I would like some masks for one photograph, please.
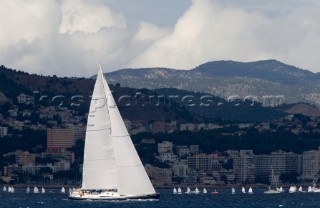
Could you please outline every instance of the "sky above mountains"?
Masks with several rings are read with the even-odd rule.
[[[167,67],[179,69],[190,69],[205,62],[219,60],[252,61],[267,59],[274,59],[315,72],[320,72],[320,60],[318,56],[320,48],[320,1],[316,0],[200,0],[96,0],[2,0],[0,8],[0,64],[16,69],[39,74],[65,76],[91,76],[97,72],[100,63],[106,72],[123,68],[154,67]]]

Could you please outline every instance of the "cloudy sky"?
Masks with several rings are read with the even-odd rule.
[[[315,72],[320,72],[320,1],[314,0],[166,0],[2,0],[0,4],[0,64],[8,67],[39,74],[48,75],[88,77],[96,73],[99,64],[103,65],[104,71],[111,71],[123,68],[154,67],[167,67],[179,69],[190,69],[198,65],[209,61],[220,60],[253,61],[265,59],[276,59],[286,63],[292,65]]]

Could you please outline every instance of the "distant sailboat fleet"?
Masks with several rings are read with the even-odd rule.
[[[287,193],[291,194],[294,193],[320,193],[320,188],[317,188],[315,183],[311,186],[307,186],[309,187],[305,190],[304,191],[302,186],[296,187],[298,186],[290,186],[288,189]],[[179,195],[184,194],[207,194],[208,190],[204,187],[201,192],[196,186],[192,192],[191,187],[187,187],[185,192],[183,192],[181,187],[177,187],[179,188],[173,188],[173,194]],[[33,187],[33,192],[29,186],[25,189],[27,194],[32,193],[40,193],[45,194],[47,190],[43,187],[39,190],[37,186]],[[259,193],[270,194],[282,193],[286,192],[282,187],[274,189],[269,188],[267,191],[261,192],[261,189]],[[254,194],[253,189],[254,188],[250,187],[246,191],[245,187],[241,187],[241,188],[238,193],[249,194]],[[3,192],[14,193],[15,193],[15,188],[11,186],[3,186]],[[63,186],[60,190],[61,195],[62,194],[66,194],[66,190]],[[74,188],[69,188],[68,193],[68,194],[72,194],[75,190]],[[236,190],[233,186],[231,189],[231,194],[236,194]],[[220,193],[215,189],[210,193],[214,195]],[[228,192],[223,192],[226,193]]]
[[[312,185],[314,186],[309,186],[307,189],[307,191],[304,191],[302,186],[299,186],[299,188],[296,186],[290,186],[288,190],[287,193],[320,193],[320,188],[317,188],[315,184]],[[272,189],[270,186],[269,189],[267,191],[261,192],[261,189],[259,193],[270,194],[275,194],[282,193],[286,192],[283,188],[283,187]],[[199,191],[197,187],[192,192],[191,189],[188,187],[187,186],[185,194],[201,194],[199,193],[207,194],[208,192],[206,188],[203,188],[203,192]],[[247,191],[245,188],[246,187],[241,187],[239,193],[248,194],[254,194],[253,188],[251,187],[249,187]],[[173,189],[173,194],[183,194],[180,187],[178,189],[174,188]],[[236,194],[236,190],[233,186],[231,189],[231,194]],[[214,195],[220,193],[215,189],[210,193]]]
[[[195,191],[191,191],[190,187],[187,187],[185,194],[201,194],[199,193],[207,194],[207,189],[205,188],[204,187],[202,193],[197,187],[193,190]],[[173,194],[183,194],[182,189],[179,187],[178,189],[174,188],[173,189]]]
[[[36,187],[33,187],[33,193],[37,193],[35,194],[40,193],[44,194],[46,193],[46,189],[43,187],[41,187],[41,192],[38,187],[34,186]],[[14,193],[15,193],[15,188],[11,186],[8,187],[4,186],[3,187],[3,192]],[[31,190],[29,186],[26,188],[26,192],[27,194],[31,192]],[[65,189],[63,186],[60,191],[61,194],[65,194]],[[70,187],[69,192],[72,193],[73,189],[72,190]],[[52,192],[51,190],[50,192]]]

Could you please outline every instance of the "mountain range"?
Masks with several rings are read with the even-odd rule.
[[[189,70],[179,70],[167,68],[151,68],[123,69],[107,73],[105,75],[109,83],[119,83],[123,86],[138,88],[158,89],[159,88],[173,88],[186,90],[196,92],[202,92],[228,99],[236,97],[242,99],[250,96],[261,102],[266,98],[273,97],[287,103],[306,102],[320,106],[320,74],[305,70],[289,65],[280,62],[276,60],[265,60],[261,61],[251,62],[246,63],[231,61],[219,61],[209,62]]]
[[[309,116],[320,116],[320,110],[308,104],[292,104],[276,106],[265,108],[257,100],[243,99],[239,96],[226,98],[212,89],[222,89],[232,95],[231,92],[240,94],[245,92],[255,94],[246,88],[239,89],[239,85],[250,85],[252,89],[262,88],[264,91],[275,92],[266,85],[261,85],[265,82],[271,83],[270,86],[288,93],[295,94],[295,92],[282,90],[284,85],[294,89],[301,85],[306,86],[319,86],[318,81],[319,75],[308,71],[289,66],[273,60],[259,62],[243,63],[228,61],[210,62],[190,70],[179,70],[159,68],[125,69],[105,74],[111,85],[115,98],[118,100],[125,95],[125,99],[118,103],[123,116],[131,120],[145,120],[178,119],[190,122],[197,120],[204,121],[203,119],[219,119],[231,121],[265,121],[281,117],[287,114],[303,114]],[[37,90],[39,96],[44,95],[51,97],[62,95],[70,98],[75,95],[83,95],[84,101],[81,111],[86,112],[89,104],[89,98],[93,91],[94,80],[85,78],[60,78],[56,76],[43,76],[15,70],[0,66],[0,94],[12,100],[22,93],[32,96]],[[157,106],[157,99],[162,101]],[[220,87],[214,80],[221,83]],[[228,85],[233,87],[224,89]],[[257,73],[259,69],[262,73]],[[237,84],[232,85],[232,81]]]

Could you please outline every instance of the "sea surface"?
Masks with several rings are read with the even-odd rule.
[[[60,194],[58,189],[47,189],[45,194],[26,193],[26,189],[20,189],[16,188],[14,193],[9,193],[0,191],[0,208],[46,208],[50,207],[69,208],[128,208],[177,208],[195,208],[228,207],[232,208],[239,207],[259,207],[263,208],[270,207],[320,207],[320,193],[297,193],[291,194],[287,193],[275,194],[263,194],[264,189],[254,190],[254,194],[243,194],[240,190],[236,190],[236,194],[232,194],[230,189],[216,190],[220,193],[216,195],[211,194],[212,190],[208,190],[208,194],[188,194],[176,195],[172,194],[172,190],[165,189],[157,190],[161,195],[159,201],[142,201],[120,202],[92,201],[73,201],[67,199],[68,195],[66,194]]]

